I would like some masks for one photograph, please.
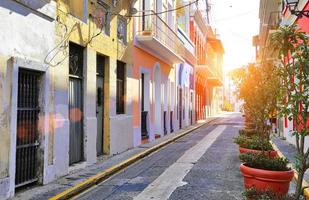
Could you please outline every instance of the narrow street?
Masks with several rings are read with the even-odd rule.
[[[175,200],[184,199],[206,199],[213,200],[217,199],[224,200],[241,199],[241,193],[243,189],[242,182],[242,178],[239,169],[238,148],[233,142],[233,137],[238,134],[238,131],[242,124],[242,119],[240,114],[227,114],[194,131],[188,135],[136,163],[122,172],[115,175],[106,181],[87,191],[75,198],[80,200],[111,199],[134,199],[138,200],[143,199],[171,199]]]
[[[308,77],[309,34],[309,0],[107,0],[0,0],[0,200],[62,200],[66,199],[89,200],[217,200],[270,199],[274,200],[286,198],[298,200],[303,196],[309,199],[309,143],[306,139],[309,134]],[[255,152],[239,156],[239,152]],[[267,176],[256,176],[264,171]]]

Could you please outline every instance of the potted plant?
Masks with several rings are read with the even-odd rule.
[[[231,72],[230,76],[236,86],[238,98],[244,101],[243,107],[245,114],[245,123],[244,132],[253,132],[255,131],[259,133],[260,138],[267,140],[271,139],[270,138],[270,133],[269,126],[266,122],[269,120],[270,116],[277,108],[277,99],[280,91],[279,88],[280,82],[277,73],[276,67],[270,63],[265,62],[265,63],[254,64],[250,64],[246,67],[236,69]]]
[[[250,137],[240,134],[240,135],[234,138],[234,142],[239,145],[239,152],[242,153],[262,153],[272,158],[276,157],[279,155],[277,153],[273,148],[269,141],[265,139],[261,139],[258,135],[254,135]]]
[[[255,136],[253,135],[258,135],[258,133],[255,129],[247,128],[243,128],[245,129],[240,129],[239,131],[239,135],[244,135],[250,137]]]
[[[295,168],[298,174],[298,178],[295,193],[295,197],[298,199],[302,192],[302,184],[305,172],[309,167],[309,148],[305,145],[305,141],[309,132],[309,121],[308,117],[309,109],[309,102],[308,98],[309,90],[308,84],[309,70],[309,40],[308,36],[295,25],[285,26],[279,27],[279,30],[275,32],[270,36],[271,40],[270,45],[271,50],[274,50],[274,56],[277,57],[281,64],[277,64],[277,68],[280,72],[281,88],[280,86],[281,92],[279,98],[280,106],[279,104],[279,109],[281,117],[286,117],[293,122],[294,126],[293,134],[295,137],[295,142],[297,151],[295,157],[296,157]]]
[[[254,188],[258,191],[262,192],[265,191],[270,191],[277,195],[285,195],[288,193],[290,181],[291,181],[294,175],[294,171],[287,167],[288,161],[287,159],[278,157],[274,158],[271,158],[263,154],[244,153],[239,156],[243,163],[240,165],[240,169],[243,175],[244,179],[244,183],[245,189]]]
[[[149,36],[153,34],[152,20],[153,20],[151,16],[148,16],[146,14],[143,20],[143,28],[142,35],[147,36]]]
[[[242,194],[243,197],[247,200],[296,200],[294,196],[295,195],[286,194],[288,195],[278,195],[268,190],[264,191],[258,191],[254,188],[248,188],[250,189],[246,189]],[[303,196],[301,199],[301,200],[305,200]]]

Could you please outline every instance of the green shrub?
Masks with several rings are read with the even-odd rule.
[[[223,102],[222,109],[224,111],[228,111],[229,112],[233,111],[233,108],[232,103],[231,105],[228,101],[224,100]]]
[[[240,135],[244,135],[250,137],[257,135],[258,135],[258,132],[256,130],[252,129],[240,129],[239,132]]]
[[[243,153],[239,155],[240,160],[247,166],[253,168],[266,170],[277,171],[286,171],[291,170],[287,167],[288,161],[286,158],[275,157],[277,158],[271,158],[265,154],[259,153],[251,154],[253,153]]]
[[[269,191],[264,191],[262,192],[258,191],[257,192],[255,188],[250,188],[246,190],[242,193],[242,197],[243,195],[244,199],[261,200],[297,200],[291,195],[283,195],[285,196],[274,194],[273,192]],[[302,196],[299,200],[305,200]]]
[[[239,145],[239,146],[244,148],[258,150],[269,151],[273,150],[273,148],[269,141],[264,139],[262,139],[257,135],[255,135],[251,137],[249,137],[245,135],[240,135],[234,138],[234,142]]]

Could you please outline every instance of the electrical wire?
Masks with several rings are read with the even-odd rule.
[[[199,0],[195,0],[195,1],[189,3],[185,5],[177,7],[178,8],[170,9],[165,11],[159,12],[154,12],[150,14],[134,15],[123,15],[116,13],[108,12],[112,15],[115,15],[127,18],[135,18],[149,16],[154,16],[166,13],[173,12],[178,10],[183,9],[194,4],[196,4],[200,1]],[[44,62],[47,64],[51,65],[51,62],[59,52],[59,50],[48,62],[47,60],[50,54],[63,44],[69,37],[73,31],[74,27],[78,24],[74,24],[69,34],[65,37],[62,40],[58,45],[49,52],[45,58]],[[99,32],[91,37],[86,43],[86,46],[91,43],[94,38],[100,35],[103,31],[103,26],[102,26]],[[150,10],[146,10],[144,11],[138,11],[136,12],[143,13],[148,11],[152,11]],[[63,61],[64,59],[62,60],[55,65],[57,65]],[[66,26],[66,30],[67,32],[67,28]]]
[[[200,0],[196,0],[194,1],[189,3],[185,5],[177,7],[178,8],[170,9],[165,11],[159,12],[154,12],[150,14],[134,15],[121,15],[117,13],[112,13],[110,12],[111,15],[115,15],[124,17],[129,18],[136,18],[140,17],[151,16],[158,15],[170,12],[173,12],[178,10],[183,9],[194,4],[198,3],[199,1]],[[153,11],[151,10],[145,10],[143,11],[136,11],[139,13],[143,13],[149,11]]]
[[[255,9],[251,9],[253,10],[250,10],[246,12],[237,14],[238,15],[230,16],[231,17],[222,18],[214,20],[214,22],[218,22],[223,21],[232,20],[232,19],[247,15],[254,14],[256,14],[254,13],[258,10]]]
[[[195,0],[195,1],[189,3],[185,5],[177,7],[178,8],[170,9],[165,11],[159,12],[155,12],[150,14],[134,15],[123,15],[116,13],[112,13],[110,12],[111,15],[115,15],[127,18],[133,18],[149,16],[154,16],[170,12],[173,12],[178,10],[183,9],[194,4],[196,4],[200,1],[199,0]],[[102,31],[103,27],[101,27],[101,29],[97,34],[92,36],[88,42],[87,41],[86,45],[90,44],[93,39],[101,34],[103,30]],[[150,11],[152,10],[148,10],[144,11],[136,11],[139,12],[145,12]]]
[[[60,52],[65,52],[64,49],[68,46],[64,45],[68,40],[71,34],[73,33],[75,29],[78,25],[77,21],[71,28],[69,33],[67,33],[68,30],[66,25],[64,26],[65,28],[65,35],[62,39],[52,50],[48,52],[44,59],[44,63],[49,65],[53,67],[55,67],[61,63],[65,60],[66,56],[55,64],[54,65],[51,63]],[[58,21],[61,25],[62,23],[59,19]],[[58,50],[58,48],[61,49],[63,50]],[[51,54],[54,53],[54,55]],[[51,57],[51,58],[48,57],[52,56]]]

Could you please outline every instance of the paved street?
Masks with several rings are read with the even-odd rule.
[[[279,1],[261,0],[239,1],[213,0],[70,0],[0,0],[0,177],[0,200],[61,200],[65,199],[90,200],[243,200],[243,177],[240,171],[239,147],[232,141],[241,129],[255,129],[260,134],[269,127],[273,147],[280,155],[301,166],[307,166],[308,154],[296,152],[295,135],[307,135],[309,122],[306,115],[309,111],[300,102],[309,102],[306,87],[307,71],[302,68],[308,64],[309,0],[283,0]],[[309,173],[299,168],[294,175],[295,182],[290,184],[289,193],[296,192],[297,196],[302,192],[309,200]],[[295,94],[292,98],[280,98],[285,95],[279,95],[281,90]],[[300,146],[309,149],[309,140],[300,140]],[[279,80],[290,80],[292,76],[298,78],[283,83]],[[305,159],[297,159],[299,154],[305,155]],[[282,38],[297,38],[294,40],[282,40]],[[305,174],[303,183],[301,174]]]
[[[106,181],[87,191],[75,198],[80,200],[97,199],[110,199],[114,200],[119,199],[130,199],[143,200],[150,199],[154,200],[159,199],[169,199],[173,200],[186,199],[193,199],[226,200],[241,199],[241,193],[243,189],[242,182],[242,177],[239,170],[238,148],[233,142],[233,137],[238,134],[238,131],[242,124],[242,119],[240,114],[227,114],[213,122],[198,129],[181,139],[160,150],[112,177]]]

